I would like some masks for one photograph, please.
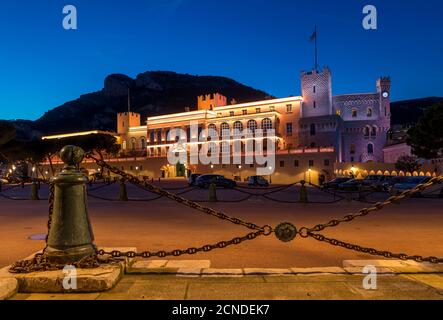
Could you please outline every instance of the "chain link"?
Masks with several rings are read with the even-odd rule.
[[[342,247],[351,250],[377,256],[382,256],[386,258],[393,259],[408,260],[412,260],[418,262],[428,262],[436,264],[437,263],[443,263],[443,258],[438,258],[433,256],[425,257],[418,255],[408,255],[404,253],[395,253],[388,251],[383,251],[372,248],[364,247],[354,244],[349,243],[335,239],[326,237],[320,234],[316,234],[308,231],[307,236],[311,237],[319,241],[328,243],[332,245]]]
[[[350,222],[356,218],[365,216],[373,212],[378,211],[389,205],[411,196],[428,188],[438,183],[443,182],[443,176],[432,178],[429,182],[420,184],[414,188],[403,192],[397,195],[391,197],[382,202],[376,203],[370,207],[361,209],[356,213],[347,215],[340,219],[334,219],[324,224],[318,224],[312,228],[308,228],[304,227],[307,231],[314,232],[318,232],[323,230],[329,227],[334,227],[344,222]]]
[[[117,250],[110,251],[96,250],[96,255],[84,258],[73,266],[84,268],[93,268],[99,266],[100,262],[98,256],[110,256],[106,262],[113,262],[112,258],[125,257],[131,258],[138,257],[146,258],[155,257],[163,258],[169,256],[177,257],[186,254],[192,255],[201,252],[206,252],[239,244],[246,241],[255,239],[260,236],[267,236],[274,232],[273,228],[267,225],[261,227],[253,223],[228,215],[223,212],[204,206],[158,187],[150,183],[142,182],[136,177],[108,164],[89,153],[85,157],[94,160],[98,166],[105,168],[140,188],[157,194],[161,197],[165,197],[199,211],[226,221],[243,226],[254,231],[243,236],[212,244],[207,244],[200,247],[190,247],[186,249],[177,249],[170,251],[143,251],[139,253],[132,251],[125,252]],[[443,258],[438,258],[433,256],[425,257],[418,255],[409,255],[402,253],[394,253],[365,247],[326,237],[318,232],[330,227],[334,227],[344,222],[350,222],[356,218],[365,216],[372,212],[378,211],[391,204],[413,195],[443,181],[443,176],[433,178],[427,183],[420,184],[412,189],[391,197],[370,207],[361,209],[356,213],[347,215],[340,219],[334,219],[324,224],[318,224],[311,228],[303,227],[296,232],[303,238],[311,237],[318,241],[325,242],[332,245],[367,254],[381,256],[387,258],[396,258],[402,260],[413,260],[417,262],[443,263]],[[37,254],[33,259],[16,262],[9,270],[14,273],[29,272],[47,270],[57,270],[65,266],[51,263],[45,258],[44,254]],[[49,182],[49,204],[48,233],[46,237],[46,249],[51,226],[54,207],[54,194],[55,188],[54,183]]]

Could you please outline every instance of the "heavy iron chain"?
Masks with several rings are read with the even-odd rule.
[[[390,197],[384,201],[376,203],[370,207],[361,209],[356,213],[347,215],[340,219],[334,219],[324,224],[319,224],[311,228],[302,228],[304,232],[318,232],[323,230],[329,227],[334,227],[344,222],[350,222],[356,218],[365,216],[373,212],[378,211],[382,209],[387,206],[409,197],[430,187],[436,184],[443,182],[443,176],[438,176],[440,177],[435,177],[425,183],[419,184],[414,188],[403,192],[397,195]]]
[[[197,248],[193,247],[185,249],[177,249],[170,251],[145,251],[138,253],[132,251],[124,252],[116,250],[111,251],[97,250],[97,255],[109,255],[115,258],[124,256],[129,258],[138,257],[148,258],[153,257],[163,258],[169,256],[180,256],[184,254],[195,254],[201,252],[208,252],[215,249],[221,249],[233,245],[237,245],[245,241],[252,240],[262,235],[267,236],[273,232],[272,226],[266,225],[261,227],[253,223],[242,220],[238,218],[229,216],[223,212],[207,207],[195,202],[182,197],[176,194],[169,192],[150,183],[142,182],[136,177],[108,164],[104,161],[99,159],[88,153],[85,157],[95,161],[98,166],[108,169],[111,172],[120,176],[125,180],[143,189],[160,195],[194,209],[207,214],[232,223],[243,226],[255,231],[241,237],[236,237],[227,241],[223,241],[213,244],[207,244]]]
[[[389,198],[382,202],[377,203],[370,207],[359,210],[358,213],[347,215],[341,219],[334,219],[324,224],[319,224],[311,228],[302,227],[297,233],[303,238],[311,237],[318,241],[325,242],[335,246],[343,247],[347,249],[387,258],[394,258],[402,260],[412,260],[418,262],[443,263],[443,258],[438,258],[433,256],[425,257],[418,255],[410,255],[403,253],[395,253],[388,251],[383,251],[372,248],[364,247],[335,239],[326,237],[321,234],[315,233],[323,230],[329,227],[334,227],[344,222],[350,222],[356,218],[365,216],[373,212],[380,210],[385,207],[403,199],[409,197],[434,185],[443,182],[443,176],[433,178],[427,182],[418,185],[414,188],[403,192],[395,196]]]
[[[402,253],[394,253],[361,246],[326,237],[321,234],[315,233],[330,227],[334,227],[344,222],[350,222],[356,218],[365,216],[372,212],[380,210],[386,206],[413,195],[443,181],[443,177],[432,178],[429,182],[421,184],[410,190],[405,191],[382,202],[377,203],[368,208],[361,209],[356,213],[347,215],[340,219],[334,219],[324,224],[318,224],[311,228],[303,227],[298,230],[290,223],[282,223],[274,229],[268,225],[262,227],[235,217],[231,217],[220,211],[206,207],[148,183],[143,183],[136,177],[108,164],[104,161],[96,158],[91,154],[87,154],[86,157],[93,160],[99,165],[120,176],[125,180],[142,188],[175,201],[202,212],[238,225],[242,225],[255,231],[241,237],[237,237],[227,241],[221,241],[215,244],[207,244],[197,248],[177,249],[170,251],[144,251],[139,253],[132,251],[124,252],[116,250],[111,251],[97,250],[96,255],[85,258],[75,264],[76,267],[85,268],[95,268],[101,263],[97,256],[107,255],[112,257],[105,262],[112,262],[112,258],[125,257],[139,257],[146,258],[155,257],[180,256],[184,254],[195,254],[201,252],[208,252],[215,249],[236,245],[248,240],[252,240],[262,235],[267,236],[274,232],[280,240],[286,242],[292,240],[298,234],[303,238],[311,237],[318,241],[324,242],[347,249],[372,255],[382,256],[386,258],[396,258],[402,260],[413,260],[417,262],[443,263],[443,258],[425,257],[418,255],[409,255]],[[9,270],[16,273],[49,270],[57,270],[65,266],[53,264],[46,260],[43,254],[37,254],[33,259],[17,262]],[[46,238],[46,247],[48,241],[49,231],[51,227],[54,204],[54,183],[49,183],[49,203],[48,234]]]
[[[138,178],[106,163],[106,162],[95,157],[91,154],[87,154],[86,157],[95,161],[99,166],[103,167],[116,174],[122,177],[123,179],[144,189],[162,196],[204,213],[214,216],[220,219],[228,221],[235,224],[244,226],[249,229],[262,231],[265,235],[269,235],[272,231],[271,226],[263,226],[261,227],[253,223],[244,221],[238,218],[229,216],[222,212],[202,205],[173,193],[167,191],[150,183],[141,182]]]
[[[176,250],[169,252],[162,251],[154,252],[140,252],[142,253],[128,252],[125,253],[117,251],[107,252],[99,249],[98,254],[106,254],[116,257],[124,255],[128,257],[134,257],[139,256],[147,258],[152,256],[163,257],[170,255],[178,256],[184,254],[193,254],[202,251],[206,252],[216,248],[225,248],[224,243],[234,244],[238,244],[246,240],[253,239],[260,235],[268,235],[274,232],[280,240],[286,242],[292,240],[298,233],[303,238],[311,237],[319,241],[325,242],[335,246],[339,246],[351,250],[381,256],[388,258],[397,258],[403,260],[412,260],[420,262],[442,263],[443,259],[435,257],[425,257],[417,255],[409,255],[402,253],[394,253],[387,251],[382,251],[372,248],[368,248],[334,239],[328,238],[320,234],[313,232],[319,232],[329,227],[333,227],[337,226],[343,222],[350,222],[356,218],[365,216],[372,212],[380,210],[389,205],[411,196],[432,186],[443,181],[443,176],[432,178],[429,182],[420,184],[414,188],[403,192],[398,195],[389,198],[382,202],[379,202],[368,208],[361,209],[356,213],[347,215],[340,219],[334,219],[325,224],[319,224],[311,228],[303,227],[298,230],[290,223],[282,223],[274,229],[267,225],[261,228],[254,224],[230,217],[221,212],[201,205],[166,191],[151,184],[144,185],[135,177],[109,165],[105,162],[96,158],[89,153],[87,157],[94,160],[100,166],[105,167],[112,172],[121,176],[125,179],[134,184],[139,185],[148,190],[206,213],[234,223],[243,225],[249,228],[258,230],[257,232],[249,234],[242,238],[235,238],[231,241],[221,242],[215,245],[208,245],[198,248],[191,248],[184,250]]]

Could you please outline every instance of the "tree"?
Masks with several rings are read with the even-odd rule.
[[[408,131],[408,135],[407,144],[411,146],[412,150],[412,153],[421,158],[430,159],[443,157],[443,102],[440,102],[425,111],[422,117],[419,119],[417,124]]]
[[[395,165],[396,169],[399,170],[406,172],[410,172],[411,173],[420,169],[421,166],[419,162],[418,163],[418,158],[415,156],[404,155],[404,156],[399,157]]]

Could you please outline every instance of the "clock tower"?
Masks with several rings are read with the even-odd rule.
[[[388,121],[388,125],[390,125],[390,118],[391,114],[390,109],[390,93],[391,81],[389,77],[382,77],[377,80],[377,91],[379,95],[380,103],[380,118]]]

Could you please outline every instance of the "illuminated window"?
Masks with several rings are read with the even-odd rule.
[[[234,121],[233,128],[235,133],[239,133],[243,130],[243,126],[242,122],[238,121],[236,121],[235,123]]]
[[[337,115],[340,116],[341,116],[341,109],[337,109],[336,112]]]
[[[247,123],[247,125],[248,131],[254,133],[257,128],[257,122],[254,120],[249,120]]]
[[[353,108],[355,109],[352,109],[351,113],[353,118],[356,118],[357,116],[357,109]]]
[[[262,120],[262,129],[264,130],[268,130],[272,129],[273,125],[272,124],[272,120],[268,118],[266,118]]]
[[[226,123],[222,123],[220,127],[220,135],[224,135],[229,136],[230,134],[229,132],[230,128],[229,124],[225,122]]]
[[[286,110],[288,113],[292,112],[292,104],[288,104],[287,106],[286,104]]]
[[[291,123],[286,123],[286,131],[287,135],[292,135],[293,131],[293,124]]]

